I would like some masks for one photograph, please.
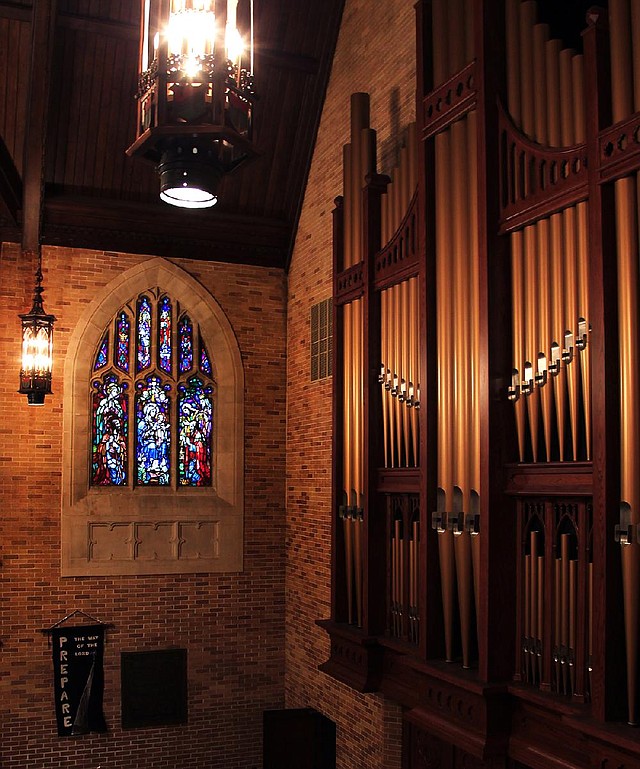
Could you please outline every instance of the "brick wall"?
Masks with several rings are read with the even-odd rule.
[[[400,712],[376,695],[357,695],[316,670],[328,655],[328,640],[314,620],[330,616],[330,522],[331,380],[309,382],[309,312],[312,304],[331,295],[331,208],[341,186],[341,146],[348,138],[350,93],[367,90],[371,95],[371,125],[378,130],[379,171],[389,171],[398,148],[397,135],[414,116],[414,10],[410,0],[346,0],[344,16],[289,277],[289,301],[285,307],[285,279],[277,270],[176,261],[210,290],[229,317],[242,351],[246,381],[245,572],[240,575],[198,575],[122,578],[59,578],[62,399],[62,364],[68,340],[88,300],[111,279],[145,257],[57,248],[45,249],[45,308],[56,315],[54,392],[43,409],[30,409],[16,391],[19,362],[19,314],[30,307],[35,265],[23,262],[16,247],[4,244],[0,257],[0,713],[0,765],[4,769],[142,769],[252,769],[261,765],[261,712],[268,707],[314,706],[337,722],[339,769],[393,769],[400,766]],[[50,650],[39,631],[77,607],[115,625],[108,635],[105,657],[107,734],[61,739],[55,733]],[[119,725],[119,651],[163,648],[172,645],[189,649],[189,725],[123,732]],[[286,456],[285,451],[285,382],[287,402]],[[288,313],[285,369],[285,309]],[[286,531],[283,514],[286,493]]]
[[[342,192],[342,147],[349,139],[349,105],[352,92],[367,91],[371,98],[371,126],[378,131],[378,171],[387,172],[395,165],[401,132],[415,117],[415,21],[413,3],[408,0],[347,0],[289,275],[287,381],[287,433],[286,702],[288,707],[313,706],[337,722],[338,762],[339,769],[393,769],[400,766],[400,710],[377,695],[358,695],[316,670],[329,656],[328,636],[314,624],[316,619],[330,616],[331,460],[331,379],[311,383],[309,372],[310,306],[332,294],[332,211],[334,198]]]
[[[284,575],[285,303],[286,281],[281,271],[177,260],[177,264],[208,288],[226,313],[236,333],[244,364],[246,389],[245,569],[243,574],[197,575],[122,578],[60,578],[60,507],[63,363],[69,337],[92,295],[121,272],[145,257],[47,247],[44,254],[45,309],[56,315],[53,394],[42,408],[29,408],[17,391],[20,360],[20,322],[16,314],[30,309],[35,264],[23,262],[16,246],[3,244],[0,259],[0,604],[0,766],[4,769],[144,769],[257,769],[261,766],[262,710],[283,705],[284,665]],[[76,608],[115,625],[108,633],[105,654],[105,710],[109,733],[58,739],[54,719],[51,653],[40,631]],[[119,652],[178,646],[188,649],[189,723],[185,726],[122,731],[120,727]]]

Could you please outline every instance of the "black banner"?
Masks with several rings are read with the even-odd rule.
[[[102,708],[104,684],[103,662],[104,646],[104,627],[97,625],[60,627],[52,630],[55,703],[56,714],[59,736],[67,736],[85,734],[89,732],[106,732],[106,725]]]

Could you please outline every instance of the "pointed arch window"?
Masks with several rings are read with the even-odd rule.
[[[65,576],[172,574],[241,571],[243,563],[244,459],[244,373],[238,341],[230,321],[215,297],[186,271],[162,258],[149,258],[124,271],[99,290],[78,321],[69,341],[65,363],[61,528],[61,573]]]
[[[158,288],[144,292],[120,308],[102,336],[95,354],[93,366],[91,424],[91,487],[142,487],[195,488],[211,486],[213,474],[213,422],[216,387],[212,363],[199,331],[184,308],[168,293]],[[198,340],[198,354],[194,354],[194,339]]]

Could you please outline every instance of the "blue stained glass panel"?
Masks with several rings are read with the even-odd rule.
[[[108,334],[105,335],[100,345],[96,358],[94,366],[94,371],[98,370],[106,365],[108,360]]]
[[[123,310],[118,316],[116,322],[116,337],[117,341],[116,358],[116,366],[125,373],[129,373],[130,347],[131,342],[130,329],[131,325],[128,316]]]
[[[212,368],[209,356],[206,348],[201,338],[200,341],[200,368],[201,372],[210,376],[212,375]]]
[[[191,322],[188,316],[184,315],[180,321],[179,330],[179,339],[180,373],[184,373],[190,371],[193,367],[193,331]]]
[[[156,485],[165,486],[170,484],[170,450],[171,446],[169,385],[163,385],[159,377],[151,375],[137,385],[138,391],[136,398],[136,469],[137,483],[141,485]]]
[[[169,298],[165,296],[161,299],[159,307],[159,367],[167,373],[171,373],[171,335],[172,315],[171,304]]]
[[[92,467],[91,484],[99,486],[122,486],[127,484],[127,441],[128,419],[128,398],[125,393],[126,384],[120,383],[116,375],[107,375],[100,381],[93,382],[94,392],[92,402]]]
[[[137,335],[137,366],[139,372],[149,367],[151,363],[151,307],[149,299],[143,295],[138,302]]]
[[[212,474],[211,459],[212,410],[211,387],[205,386],[199,378],[193,376],[185,385],[181,385],[178,406],[179,432],[179,485],[193,487],[210,486]]]

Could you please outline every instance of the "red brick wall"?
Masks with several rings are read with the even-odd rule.
[[[246,390],[245,569],[243,574],[199,575],[122,578],[60,578],[60,503],[63,384],[63,362],[70,334],[94,293],[123,271],[145,257],[57,248],[44,249],[44,308],[56,315],[53,394],[42,408],[29,408],[17,391],[20,360],[20,324],[17,313],[30,309],[35,264],[22,261],[17,246],[4,244],[0,259],[0,725],[0,766],[4,769],[144,769],[257,769],[261,766],[262,710],[283,706],[284,666],[284,581],[285,279],[281,271],[184,261],[176,262],[209,289],[225,311],[235,331],[243,358]],[[105,710],[109,734],[58,739],[54,719],[51,653],[40,631],[76,608],[115,625],[108,633],[105,654]],[[120,727],[119,652],[179,646],[188,649],[189,721],[187,726],[122,731]]]
[[[379,170],[387,173],[395,163],[399,134],[415,117],[415,21],[413,3],[407,0],[347,0],[296,242],[289,280],[287,383],[288,412],[287,435],[286,703],[288,707],[313,706],[337,722],[338,762],[339,769],[393,769],[400,766],[400,709],[375,695],[358,695],[316,670],[329,656],[328,636],[313,623],[330,615],[330,589],[331,379],[312,383],[309,376],[310,306],[332,295],[332,211],[334,198],[342,192],[342,145],[349,141],[349,105],[352,92],[367,91],[371,98],[371,126],[377,130]]]
[[[412,1],[347,0],[338,46],[289,277],[287,362],[285,367],[285,281],[281,273],[257,268],[178,261],[180,265],[206,286],[225,310],[237,335],[244,362],[246,382],[245,571],[239,575],[197,575],[126,578],[59,578],[63,360],[68,340],[88,300],[109,280],[144,257],[54,248],[45,250],[45,308],[56,315],[54,393],[42,409],[31,409],[16,391],[20,349],[18,313],[29,309],[35,264],[24,264],[16,247],[4,245],[0,259],[0,488],[0,766],[4,769],[141,769],[252,769],[261,765],[261,711],[270,707],[314,706],[337,722],[339,769],[399,768],[400,712],[375,695],[357,695],[316,670],[329,654],[326,635],[314,625],[316,618],[329,617],[331,381],[309,382],[309,306],[331,295],[331,208],[341,185],[341,146],[348,138],[350,93],[363,90],[371,93],[372,126],[377,129],[381,171],[389,170],[397,145],[396,135],[414,116],[414,18]],[[50,650],[39,631],[77,607],[115,625],[108,635],[105,658],[107,734],[61,739],[55,733]],[[162,648],[172,645],[189,649],[189,724],[184,727],[122,731],[119,725],[119,651]],[[285,381],[287,404],[287,446],[285,455]],[[285,530],[285,458],[287,519]]]

